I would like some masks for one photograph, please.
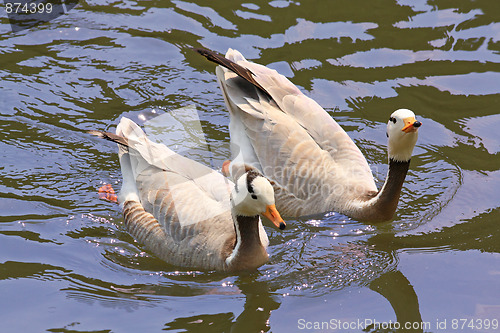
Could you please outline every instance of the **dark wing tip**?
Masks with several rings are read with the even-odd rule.
[[[207,49],[201,48],[192,48],[192,50],[206,57],[207,55],[211,54],[215,54],[215,52]]]
[[[231,65],[231,64],[235,64],[233,62],[228,59],[223,55],[211,50],[202,48],[193,48],[193,50],[203,56],[208,60],[223,66],[227,68],[232,70]]]
[[[124,137],[112,133],[101,131],[94,130],[90,130],[86,132],[93,135],[94,135],[100,138],[108,140],[119,144],[123,146],[128,147],[128,140]]]
[[[94,130],[90,130],[86,132],[92,135],[96,136],[100,138],[106,138],[105,132]]]
[[[193,48],[193,50],[197,52],[209,60],[230,70],[242,78],[256,87],[268,97],[272,100],[272,96],[256,81],[254,77],[254,73],[250,70],[226,58],[225,56],[213,51],[207,49],[199,48]]]

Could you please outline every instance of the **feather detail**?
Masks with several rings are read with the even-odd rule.
[[[210,50],[198,48],[195,48],[194,50],[209,60],[230,70],[256,87],[269,97],[272,98],[270,94],[255,80],[254,75],[252,71],[238,64],[233,61],[228,59],[222,55]]]
[[[164,145],[150,141],[140,127],[123,116],[116,130],[116,134],[98,131],[89,131],[89,133],[118,144],[120,162],[123,178],[120,200],[123,204],[124,221],[128,231],[158,257],[173,265],[208,270],[229,271],[255,269],[267,261],[268,257],[266,250],[268,242],[266,237],[261,236],[262,225],[258,216],[247,224],[241,226],[241,233],[230,200],[230,191],[235,185],[219,173],[201,164],[175,153]]]
[[[102,139],[105,139],[119,144],[123,146],[128,147],[128,141],[125,137],[121,136],[108,132],[93,130],[89,130],[88,133],[96,136]]]
[[[247,164],[256,168],[273,183],[278,211],[287,216],[299,216],[332,211],[336,211],[362,219],[379,218],[378,213],[364,207],[368,204],[374,205],[378,191],[370,168],[367,161],[357,146],[336,121],[316,102],[302,93],[294,84],[274,70],[246,60],[237,50],[229,49],[224,57],[209,50],[196,50],[208,59],[220,65],[215,71],[230,115],[230,126],[231,144],[237,148],[232,150],[233,154],[231,165],[235,167]],[[394,209],[391,203],[391,215]],[[390,213],[384,213],[383,219]],[[381,205],[378,210],[385,209]]]

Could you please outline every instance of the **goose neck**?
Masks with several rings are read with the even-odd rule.
[[[404,181],[410,165],[410,160],[406,161],[399,161],[389,158],[389,170],[384,184],[378,193],[372,197],[364,200],[358,208],[354,217],[361,220],[380,221],[386,221],[392,219],[396,210]]]
[[[237,215],[233,218],[236,235],[236,243],[232,253],[226,260],[226,263],[234,269],[242,270],[243,269],[252,269],[258,267],[267,261],[268,257],[267,252],[261,240],[259,232],[260,219],[258,215],[254,216],[245,216]]]

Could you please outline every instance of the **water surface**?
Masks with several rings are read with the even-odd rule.
[[[452,331],[452,320],[500,320],[500,224],[500,142],[498,131],[500,124],[500,4],[495,1],[336,1],[273,1],[269,2],[105,1],[82,1],[64,16],[27,30],[12,32],[3,6],[0,12],[0,296],[2,332],[197,332],[297,331],[317,322],[404,321],[429,325],[413,331]],[[343,126],[366,156],[380,187],[387,171],[385,125],[391,112],[401,107],[413,109],[423,124],[395,219],[385,224],[363,224],[336,213],[289,221],[284,233],[269,227],[271,261],[251,274],[231,275],[183,270],[168,265],[146,252],[125,230],[118,205],[98,199],[97,190],[104,182],[119,187],[121,179],[115,145],[93,138],[84,131],[91,129],[113,130],[122,115],[143,123],[143,115],[163,114],[182,107],[195,106],[211,153],[198,158],[218,168],[229,153],[228,115],[214,75],[214,67],[189,48],[202,46],[224,53],[230,46],[242,52],[247,58],[279,70],[324,107]],[[330,326],[304,331],[329,331]],[[382,331],[371,325],[364,331]]]

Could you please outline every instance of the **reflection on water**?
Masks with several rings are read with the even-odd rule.
[[[173,330],[185,329],[189,331],[212,332],[237,332],[246,331],[259,332],[263,331],[266,332],[270,329],[269,324],[269,318],[272,311],[277,309],[280,303],[275,300],[277,297],[270,294],[268,286],[266,282],[260,282],[256,280],[256,276],[241,276],[234,283],[245,296],[245,301],[242,312],[236,317],[234,313],[220,313],[212,315],[199,315],[188,317],[177,318],[172,322],[165,324],[164,330],[168,331]]]
[[[81,0],[68,14],[28,30],[12,32],[6,13],[0,11],[0,278],[2,292],[0,320],[11,331],[215,331],[296,331],[298,318],[313,321],[375,319],[382,321],[427,321],[435,325],[424,331],[436,331],[435,320],[458,318],[500,318],[500,295],[497,289],[499,241],[500,142],[496,129],[499,123],[500,3],[488,0],[367,1],[356,0],[327,3],[318,1],[188,2],[111,2]],[[376,225],[359,223],[337,213],[289,221],[285,233],[269,229],[271,261],[254,273],[237,276],[179,270],[150,255],[125,232],[119,206],[99,200],[95,190],[104,182],[120,186],[121,178],[115,146],[88,137],[86,129],[113,130],[122,115],[138,121],[140,115],[151,113],[165,114],[181,107],[195,106],[210,154],[190,148],[199,160],[218,168],[228,155],[228,116],[210,64],[189,49],[203,46],[223,53],[229,46],[240,50],[246,57],[280,71],[323,106],[344,127],[368,159],[379,187],[387,173],[385,124],[391,111],[403,107],[413,109],[423,123],[395,221]]]
[[[396,315],[396,322],[400,323],[402,327],[410,327],[404,331],[411,332],[422,332],[425,330],[414,323],[423,323],[422,317],[420,313],[418,298],[412,285],[400,271],[392,271],[384,274],[370,283],[369,288],[377,292],[389,301]],[[383,331],[373,323],[372,328],[376,331]]]

